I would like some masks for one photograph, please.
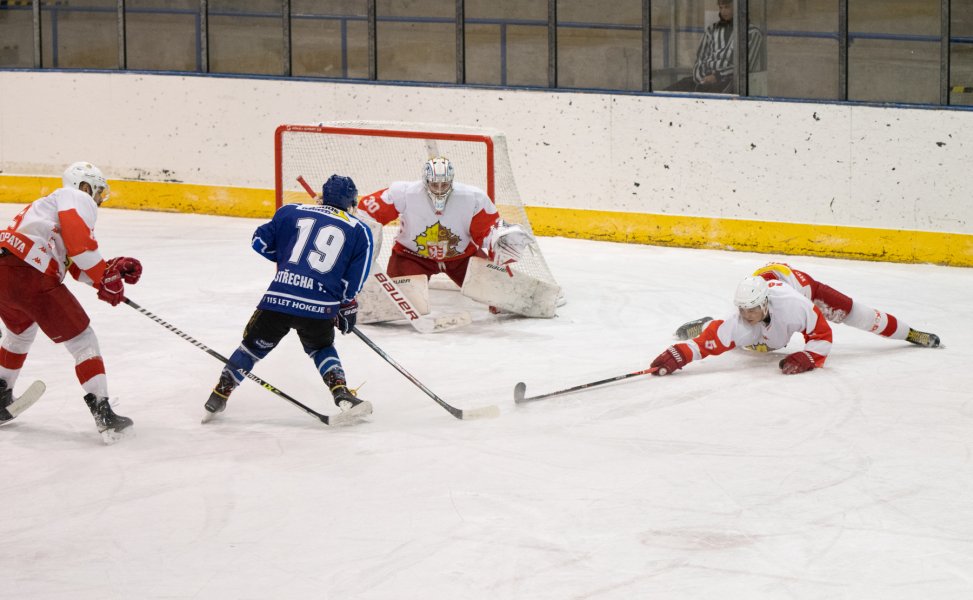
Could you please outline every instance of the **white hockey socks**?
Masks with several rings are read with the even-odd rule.
[[[900,321],[892,315],[872,308],[855,300],[852,306],[851,312],[843,322],[847,325],[885,337],[901,340],[905,340],[910,329],[909,325]]]

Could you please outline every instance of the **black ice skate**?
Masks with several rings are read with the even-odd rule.
[[[355,417],[363,417],[372,414],[372,406],[370,402],[360,399],[344,385],[338,385],[331,389],[333,395],[335,404],[342,410],[342,416]]]
[[[8,411],[8,407],[12,404],[14,400],[12,392],[7,386],[6,381],[0,379],[0,423],[4,423],[14,418],[14,416]]]
[[[712,317],[704,317],[685,323],[678,327],[674,334],[674,337],[679,340],[686,340],[697,337],[708,323],[713,320]]]
[[[937,335],[930,333],[923,332],[910,328],[906,340],[911,343],[925,347],[936,348],[940,347],[940,340]]]
[[[335,403],[342,411],[338,418],[339,422],[352,420],[372,414],[372,406],[370,402],[359,399],[354,392],[348,389],[343,369],[338,365],[325,373],[323,379],[333,396]]]
[[[93,394],[86,394],[84,399],[95,421],[97,428],[106,444],[111,444],[122,438],[133,424],[131,419],[114,413],[107,397],[98,397]]]
[[[221,374],[219,382],[213,390],[204,406],[205,410],[201,423],[205,423],[211,420],[216,414],[225,410],[228,398],[237,385],[236,381],[224,370]]]
[[[46,389],[45,383],[39,381],[35,381],[18,397],[13,396],[12,391],[4,380],[0,379],[0,426],[4,425],[14,419],[20,414],[35,403],[39,399]]]
[[[225,409],[228,397],[215,390],[213,390],[204,406],[206,413],[204,415],[203,422],[207,422],[209,420],[217,413],[221,412]]]

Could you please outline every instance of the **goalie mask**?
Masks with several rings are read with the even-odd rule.
[[[104,176],[100,170],[90,163],[81,161],[70,164],[62,175],[62,182],[64,187],[86,191],[80,188],[82,183],[86,183],[91,190],[87,192],[98,205],[107,200],[110,195],[110,189]]]
[[[434,209],[437,214],[441,214],[444,210],[449,196],[453,190],[454,169],[452,163],[444,157],[437,157],[425,162],[423,170],[423,180],[428,195],[433,204]]]

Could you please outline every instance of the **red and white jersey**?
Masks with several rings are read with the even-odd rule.
[[[688,362],[715,355],[740,347],[769,351],[785,347],[795,333],[801,333],[805,341],[805,350],[811,354],[817,367],[823,366],[832,346],[832,329],[818,308],[791,286],[779,281],[769,281],[768,286],[768,298],[769,318],[755,325],[750,325],[736,311],[724,319],[711,321],[696,338],[675,346]]]
[[[106,266],[94,236],[94,228],[97,216],[97,205],[88,194],[74,188],[60,188],[26,206],[6,229],[0,232],[0,246],[43,273],[63,281],[67,269],[79,281],[96,285],[100,283]]]
[[[497,222],[499,218],[495,205],[485,193],[477,187],[454,182],[452,191],[442,214],[436,214],[423,182],[419,180],[410,182],[393,182],[389,188],[375,192],[361,199],[357,207],[384,225],[400,217],[401,224],[392,252],[405,253],[436,261],[447,261],[465,258],[474,254],[482,247],[490,230]]]
[[[785,263],[769,263],[754,271],[753,276],[761,277],[768,281],[777,280],[785,282],[798,291],[808,299],[813,301],[814,284],[816,283],[813,278],[801,271],[792,268]]]

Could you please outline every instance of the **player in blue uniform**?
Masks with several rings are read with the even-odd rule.
[[[277,265],[277,272],[245,328],[242,343],[231,356],[205,406],[207,420],[224,409],[229,395],[245,377],[238,369],[251,371],[256,363],[270,353],[291,329],[296,331],[305,351],[312,360],[332,394],[336,405],[343,411],[362,417],[372,412],[371,404],[358,398],[348,389],[345,376],[334,342],[336,328],[346,335],[354,328],[358,307],[355,299],[367,278],[373,255],[373,240],[369,228],[349,213],[358,202],[357,189],[351,178],[332,175],[323,186],[320,204],[287,204],[278,209],[272,220],[257,228],[252,239],[253,250]]]

